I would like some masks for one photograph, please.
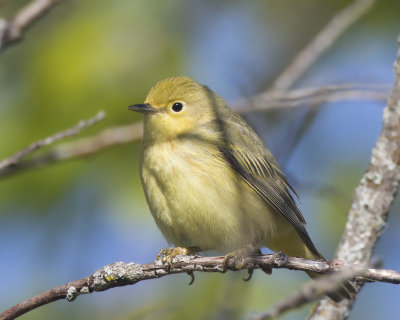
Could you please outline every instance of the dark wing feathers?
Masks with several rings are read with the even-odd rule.
[[[284,175],[281,171],[272,155],[265,147],[260,139],[252,134],[252,129],[238,115],[231,115],[236,121],[229,121],[229,118],[224,120],[223,125],[229,126],[229,130],[225,131],[230,133],[225,142],[220,148],[224,157],[236,172],[237,171],[242,177],[263,199],[292,224],[311,252],[317,256],[321,256],[312,242],[304,226],[305,221],[292,196],[290,191],[297,196]]]

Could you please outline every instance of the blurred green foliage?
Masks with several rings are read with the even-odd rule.
[[[178,71],[182,53],[174,45],[175,39],[166,35],[162,17],[167,7],[162,1],[156,6],[149,6],[143,1],[135,4],[136,8],[132,8],[129,1],[121,1],[112,6],[108,6],[106,1],[80,3],[76,1],[64,1],[30,31],[22,43],[8,49],[2,57],[0,77],[2,114],[0,121],[0,157],[5,157],[34,141],[76,124],[79,120],[91,117],[100,110],[107,111],[107,119],[93,128],[88,129],[80,136],[92,134],[103,128],[138,120],[137,116],[127,112],[126,106],[143,100],[147,91],[154,83],[155,79],[160,79]],[[78,160],[77,163],[55,167],[10,178],[0,182],[0,200],[13,203],[23,195],[25,199],[37,204],[50,205],[74,181],[87,170],[87,164]],[[127,148],[115,148],[113,158],[122,160],[118,162],[119,172],[129,171],[137,157],[128,158],[123,156]],[[99,163],[94,171],[104,172],[104,179],[115,185],[120,184],[113,170],[104,170],[109,162],[105,159]],[[40,184],[40,189],[31,187]]]

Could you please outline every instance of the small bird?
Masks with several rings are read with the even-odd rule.
[[[141,178],[148,205],[157,225],[168,242],[177,247],[161,250],[158,257],[171,258],[178,254],[187,254],[204,251],[213,250],[226,255],[226,261],[233,258],[240,268],[244,257],[261,252],[260,247],[266,247],[274,251],[308,259],[325,259],[316,249],[305,228],[305,220],[292,196],[295,192],[288,182],[273,156],[250,126],[227,105],[226,101],[204,85],[198,83],[190,77],[181,76],[169,78],[159,82],[152,88],[143,104],[132,105],[127,108],[144,114],[144,130],[140,166]],[[336,301],[353,296],[350,283],[329,296]],[[308,273],[312,277],[316,277],[316,273]]]

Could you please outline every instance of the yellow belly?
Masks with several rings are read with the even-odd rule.
[[[149,146],[144,148],[142,156],[141,175],[146,196],[151,212],[158,226],[167,240],[176,246],[198,246],[204,250],[216,250],[222,253],[226,253],[243,247],[251,243],[257,247],[266,246],[274,250],[281,250],[279,243],[285,239],[297,242],[299,247],[296,251],[303,251],[304,246],[293,227],[278,213],[269,206],[219,155],[217,151],[203,150],[200,144],[195,149],[192,143],[180,143],[179,147],[172,142],[165,142],[156,146]],[[300,252],[296,255],[304,255]]]

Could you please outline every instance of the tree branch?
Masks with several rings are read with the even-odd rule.
[[[105,112],[100,111],[96,116],[88,120],[82,120],[74,127],[57,133],[53,135],[42,140],[38,140],[26,148],[9,157],[5,159],[0,162],[0,172],[5,171],[10,168],[14,166],[24,157],[30,153],[40,148],[54,143],[60,140],[71,136],[76,135],[85,129],[91,126],[105,117]]]
[[[223,272],[227,270],[236,271],[233,259],[228,263],[225,270],[223,265],[224,257],[177,256],[173,260],[172,266],[165,265],[158,261],[143,265],[132,263],[117,262],[103,267],[88,277],[51,289],[12,307],[0,314],[0,320],[13,319],[29,311],[54,301],[62,299],[73,301],[81,294],[87,294],[96,291],[104,291],[112,288],[135,284],[140,281],[160,278],[171,274],[201,272]],[[282,253],[248,257],[244,259],[245,265],[243,269],[258,269],[279,268],[317,272],[322,274],[342,272],[356,272],[355,274],[351,273],[351,277],[357,275],[356,280],[360,282],[372,282],[377,281],[395,284],[400,284],[400,273],[392,270],[364,269],[360,272],[360,267],[356,265],[347,265],[335,262],[330,264],[324,261],[316,261],[287,256]],[[319,291],[325,293],[331,288],[323,289]]]
[[[30,169],[39,167],[58,162],[91,155],[110,147],[120,144],[131,142],[141,138],[143,129],[143,125],[141,122],[123,126],[106,129],[95,135],[77,140],[73,142],[61,144],[61,145],[53,147],[53,149],[46,153],[20,162],[12,166],[10,166],[0,169],[0,177],[8,175],[12,173],[20,172],[25,169]]]
[[[361,275],[365,269],[360,269],[358,270],[345,270],[340,272],[329,274],[312,281],[310,281],[305,284],[295,293],[272,307],[264,313],[257,315],[253,315],[248,318],[250,320],[260,320],[275,319],[277,318],[287,311],[298,308],[306,304],[317,300],[323,297],[328,293],[332,293],[339,289],[342,284],[346,281]]]
[[[237,113],[247,113],[253,111],[264,111],[276,109],[294,108],[303,105],[313,105],[317,106],[329,102],[349,100],[387,101],[388,96],[392,85],[378,84],[347,83],[347,84],[329,85],[320,87],[309,87],[296,89],[285,91],[278,91],[271,94],[263,93],[236,101],[230,104]]]
[[[8,45],[21,39],[25,30],[29,27],[37,20],[41,17],[52,8],[59,1],[55,0],[36,0],[31,2],[18,12],[16,16],[9,22],[3,19],[0,19],[0,53]]]
[[[356,189],[343,236],[334,258],[354,264],[369,264],[375,246],[386,225],[389,211],[399,187],[400,177],[400,37],[399,35],[397,59],[394,65],[395,80],[394,87],[387,105],[383,111],[383,122],[382,129],[375,146],[372,151],[370,166],[362,178],[360,184]],[[323,299],[318,305],[310,319],[346,319],[353,304],[351,300],[343,304],[336,305],[327,299]]]

